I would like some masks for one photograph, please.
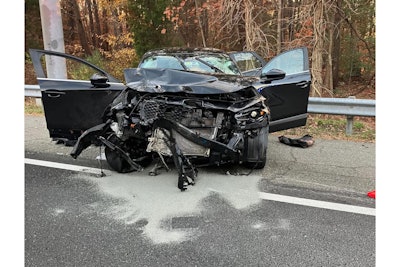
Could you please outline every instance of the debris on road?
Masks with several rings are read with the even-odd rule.
[[[374,189],[373,191],[371,191],[367,193],[368,197],[375,199],[376,198],[376,194]]]
[[[314,143],[314,141],[311,135],[310,135],[307,134],[300,138],[294,139],[293,139],[283,136],[279,136],[278,138],[281,143],[291,146],[293,146],[305,148],[312,146]]]

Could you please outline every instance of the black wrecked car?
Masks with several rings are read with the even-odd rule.
[[[141,171],[151,163],[156,162],[150,174],[157,174],[158,169],[174,165],[178,172],[178,189],[184,190],[195,182],[197,167],[211,165],[234,164],[242,164],[250,168],[264,168],[267,158],[268,133],[281,130],[305,125],[307,117],[307,110],[310,82],[307,48],[298,48],[282,53],[257,69],[252,70],[253,75],[243,74],[234,56],[219,50],[218,49],[166,49],[151,51],[145,54],[137,68],[129,68],[124,71],[125,84],[119,81],[105,71],[79,58],[66,54],[50,51],[31,49],[30,53],[41,91],[47,126],[51,138],[56,141],[75,144],[70,155],[76,159],[83,150],[92,145],[104,146],[106,159],[111,168],[118,172]],[[47,62],[60,59],[66,64],[67,74],[61,77],[47,77],[44,56]]]

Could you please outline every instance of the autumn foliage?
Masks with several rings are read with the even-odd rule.
[[[135,66],[143,53],[150,49],[170,46],[207,47],[221,48],[228,51],[237,50],[254,50],[268,60],[280,52],[294,47],[305,46],[309,49],[310,64],[313,77],[312,95],[334,95],[337,87],[341,84],[355,81],[360,82],[370,89],[374,87],[375,65],[375,0],[356,0],[350,1],[334,0],[194,0],[112,0],[61,0],[66,52],[88,58],[95,52],[101,54],[108,67],[120,71],[124,67]],[[39,8],[36,0],[26,0],[26,24],[29,29],[25,34],[27,46],[31,47],[42,48]]]

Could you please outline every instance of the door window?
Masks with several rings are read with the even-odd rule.
[[[45,78],[53,79],[66,80],[89,81],[93,74],[101,74],[107,77],[110,82],[121,82],[108,73],[106,69],[101,69],[103,64],[100,61],[99,67],[92,63],[71,55],[57,52],[32,49],[31,55],[37,77],[41,79]]]
[[[283,71],[288,75],[299,73],[304,71],[308,71],[308,63],[306,60],[308,57],[304,54],[306,50],[302,48],[299,48],[282,53],[277,56],[270,61],[268,63],[262,70],[262,74],[266,73],[272,69],[279,69]]]
[[[264,65],[263,64],[256,56],[249,52],[237,52],[231,54],[233,58],[236,62],[241,72],[245,72],[260,68]]]

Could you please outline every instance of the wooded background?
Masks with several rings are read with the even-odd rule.
[[[304,46],[308,47],[313,80],[311,96],[336,96],[340,87],[354,88],[353,84],[357,84],[356,91],[375,90],[375,0],[195,0],[60,0],[64,32],[65,52],[86,59],[106,69],[122,79],[122,70],[127,67],[136,67],[143,53],[150,49],[174,46],[203,47],[214,47],[228,51],[251,50],[256,51],[267,60],[281,52],[295,47]],[[30,48],[43,49],[42,33],[39,6],[39,0],[25,0],[25,52]],[[29,56],[27,52],[25,61],[29,62]]]

